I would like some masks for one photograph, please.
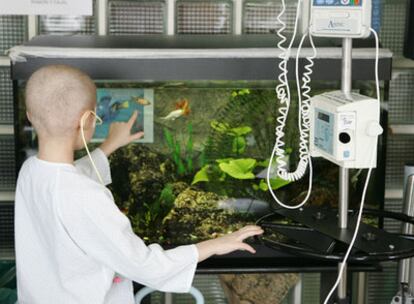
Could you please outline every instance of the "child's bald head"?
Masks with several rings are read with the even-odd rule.
[[[85,111],[94,109],[96,102],[96,88],[94,83],[89,76],[78,69],[63,65],[50,65],[37,70],[30,78],[26,87],[26,107],[31,121],[39,136],[72,136],[78,129],[81,116]]]

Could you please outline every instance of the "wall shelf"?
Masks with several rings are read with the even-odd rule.
[[[14,126],[12,125],[1,125],[0,123],[0,135],[13,135],[14,133]]]
[[[2,201],[3,202],[7,202],[14,201],[15,197],[15,192],[13,191],[0,191],[0,205]]]
[[[414,67],[414,60],[408,58],[402,57],[396,57],[398,58],[394,58],[394,68],[397,69],[413,69]]]
[[[398,124],[393,124],[389,126],[389,127],[393,135],[395,134],[395,135],[399,134],[400,135],[414,135],[414,124],[402,124],[396,125]]]
[[[386,189],[385,192],[385,197],[386,201],[388,199],[392,200],[393,199],[402,199],[403,197],[403,189]]]

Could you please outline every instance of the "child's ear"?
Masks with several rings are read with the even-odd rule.
[[[30,123],[32,123],[31,117],[29,112],[26,111],[26,115]]]

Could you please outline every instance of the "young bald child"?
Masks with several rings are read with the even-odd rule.
[[[128,219],[115,205],[111,192],[98,181],[100,176],[105,185],[112,181],[107,157],[117,149],[141,137],[143,133],[131,134],[131,129],[137,117],[135,112],[127,123],[112,123],[107,140],[91,154],[99,175],[86,157],[74,162],[74,151],[84,147],[82,139],[82,125],[86,142],[93,136],[95,124],[96,88],[92,80],[79,70],[63,65],[42,67],[32,75],[27,84],[26,91],[27,116],[38,134],[39,144],[38,154],[26,160],[21,169],[17,182],[15,214],[16,253],[18,299],[20,304],[134,304],[132,281],[166,292],[187,292],[191,286],[197,263],[213,255],[221,255],[237,250],[246,250],[254,253],[254,249],[243,241],[247,238],[262,233],[261,227],[247,226],[238,231],[223,237],[165,251],[157,244],[146,246],[142,240],[134,234]]]

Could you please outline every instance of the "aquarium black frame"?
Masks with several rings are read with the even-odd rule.
[[[178,35],[174,36],[162,35],[134,36],[38,36],[23,45],[20,50],[26,52],[21,56],[26,60],[14,62],[11,67],[12,80],[26,79],[38,68],[45,65],[59,63],[68,64],[79,68],[96,80],[132,80],[137,81],[202,80],[275,80],[277,76],[277,64],[281,61],[277,57],[276,47],[277,39],[276,35]],[[341,80],[341,39],[314,39],[320,53],[329,48],[331,55],[318,56],[315,60],[314,72],[312,76],[312,80]],[[374,67],[375,57],[373,52],[375,44],[373,39],[356,39],[354,43],[353,80],[375,80]],[[68,53],[66,58],[43,55],[41,56],[31,55],[29,49],[34,48],[58,48],[62,52],[66,49],[78,48],[84,51],[105,49],[125,51],[125,57],[121,56],[114,58],[98,56],[90,52],[90,57],[74,58]],[[379,63],[379,80],[390,80],[392,71],[392,53],[386,49],[381,49]],[[150,58],[139,58],[138,50],[162,50],[172,52],[170,57],[156,58],[156,54]],[[294,79],[295,60],[291,60],[288,65],[290,79]],[[192,50],[192,55],[175,56],[186,50]],[[301,57],[300,64],[300,71],[304,69],[305,60]],[[370,54],[362,53],[363,49],[373,49]],[[216,51],[226,53],[217,55]],[[309,48],[305,44],[304,51]],[[130,59],[126,56],[135,56]],[[203,52],[202,56],[196,55]]]
[[[276,57],[276,52],[270,57],[272,47],[276,51],[276,37],[272,35],[186,35],[179,36],[150,35],[146,36],[64,36],[39,36],[24,44],[20,50],[27,51],[18,61],[13,61],[11,65],[15,106],[15,113],[18,113],[18,82],[27,80],[36,69],[49,64],[66,64],[74,66],[86,72],[95,80],[153,81],[186,80],[273,80],[277,78],[277,65],[280,61]],[[197,270],[198,274],[245,273],[321,272],[332,273],[337,272],[337,263],[303,258],[288,253],[275,251],[262,244],[253,244],[257,251],[255,256],[245,252],[236,252],[223,256],[213,257],[199,264]],[[173,53],[190,49],[195,51],[189,58],[184,57],[158,58],[101,58],[97,57],[81,58],[70,57],[62,58],[47,55],[47,51],[41,56],[30,54],[29,50],[34,48],[58,48],[63,51],[67,48],[79,48],[85,51],[95,51],[101,49],[115,50],[120,49],[127,50],[129,54],[134,54],[138,50],[169,50]],[[341,80],[341,42],[337,39],[316,39],[315,43],[320,48],[332,48],[334,55],[315,58],[313,80],[336,81]],[[374,52],[364,55],[356,51],[357,55],[353,62],[353,80],[374,80]],[[389,50],[381,49],[379,77],[388,86],[392,72],[392,54]],[[348,271],[354,272],[380,271],[381,267],[374,263],[349,264]],[[354,49],[374,49],[375,43],[371,38],[366,40],[355,40]],[[197,57],[198,50],[203,51],[207,49],[212,50],[211,55]],[[294,80],[294,62],[290,61],[288,68],[290,72],[289,77]],[[226,50],[227,57],[214,55],[214,50]],[[256,50],[270,50],[266,55],[254,55]],[[302,57],[300,61],[300,71],[304,68],[305,61]],[[246,56],[240,56],[239,50],[245,50]],[[15,120],[15,135],[18,129],[17,120]],[[385,166],[381,170],[385,176]],[[232,56],[233,51],[238,55]],[[385,158],[385,150],[382,152]]]

